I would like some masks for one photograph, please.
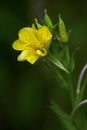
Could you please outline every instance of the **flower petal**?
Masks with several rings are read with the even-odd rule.
[[[15,40],[17,41],[14,41],[12,45],[13,49],[21,51],[19,50],[23,50],[27,48],[25,43],[19,40]]]
[[[46,47],[48,47],[50,44],[52,37],[52,35],[49,30],[46,26],[42,26],[39,30],[38,29],[36,33],[37,33],[38,40],[39,39],[41,44]]]
[[[40,56],[39,56],[35,54],[32,54],[30,55],[25,59],[32,64],[33,64],[38,60]]]
[[[33,29],[28,27],[26,27],[22,29],[19,31],[19,39],[25,43],[33,46],[37,46],[37,48],[40,44],[39,40],[37,39],[33,32]]]
[[[29,50],[23,50],[20,54],[17,59],[18,61],[22,61],[26,60],[26,56],[27,57],[29,52],[27,51]]]
[[[22,51],[20,55],[18,57],[18,61],[22,61],[26,60],[32,64],[34,64],[36,61],[36,59],[37,61],[40,56],[36,54],[35,50],[31,49],[33,48],[28,48],[28,50],[26,50]]]

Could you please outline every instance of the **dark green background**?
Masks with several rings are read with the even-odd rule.
[[[53,78],[51,73],[46,66],[42,62],[41,60],[37,61],[34,66],[26,62],[18,62],[16,59],[19,53],[12,49],[12,42],[17,39],[18,31],[23,27],[27,26],[31,26],[34,21],[34,18],[38,18],[40,22],[43,19],[44,13],[43,14],[44,9],[48,9],[48,13],[52,20],[54,24],[58,21],[58,14],[60,13],[66,25],[67,30],[72,29],[71,35],[70,36],[70,40],[69,44],[72,52],[76,47],[81,47],[75,57],[76,63],[76,67],[73,78],[74,86],[76,86],[77,81],[80,71],[83,66],[87,61],[87,5],[86,1],[74,0],[0,0],[0,130],[6,129],[10,129],[15,130],[19,128],[21,129],[42,130],[56,130],[61,129],[61,125],[59,121],[56,117],[54,113],[50,110],[48,106],[53,98],[63,107],[68,111],[70,107],[67,100],[67,96],[62,89],[60,89]]]

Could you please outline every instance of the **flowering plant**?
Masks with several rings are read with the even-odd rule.
[[[87,64],[84,66],[79,77],[77,85],[76,90],[74,90],[72,80],[72,75],[75,68],[75,65],[74,56],[78,49],[78,48],[75,49],[72,54],[70,54],[69,45],[69,32],[67,32],[65,25],[60,15],[59,14],[59,19],[57,23],[54,26],[49,16],[48,15],[46,10],[45,9],[45,14],[42,25],[38,23],[38,21],[39,20],[35,19],[35,24],[32,25],[32,27],[25,27],[19,31],[18,35],[19,37],[20,38],[15,41],[14,41],[12,45],[13,49],[20,51],[21,51],[21,54],[17,57],[18,61],[23,61],[27,60],[29,63],[33,64],[38,60],[42,58],[45,60],[43,60],[46,64],[51,70],[54,76],[58,83],[59,87],[63,87],[68,95],[70,99],[71,106],[71,110],[70,113],[67,112],[62,108],[53,100],[51,101],[51,105],[49,105],[49,107],[57,116],[60,120],[63,125],[63,129],[70,130],[83,130],[81,129],[87,130],[87,126],[85,114],[84,115],[85,112],[81,110],[83,104],[87,103],[87,100],[82,98],[84,98],[84,91],[86,86],[87,80],[87,76],[83,79],[84,74],[87,69]]]

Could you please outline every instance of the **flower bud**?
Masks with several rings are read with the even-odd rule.
[[[61,42],[66,43],[68,40],[68,35],[67,34],[65,25],[63,21],[60,16],[59,14],[59,32],[61,40]]]
[[[38,29],[42,26],[39,24],[37,19],[35,17],[35,23]]]
[[[53,26],[52,22],[49,16],[48,15],[46,9],[45,11],[44,21],[46,25],[46,27],[47,25],[49,29],[52,30]]]

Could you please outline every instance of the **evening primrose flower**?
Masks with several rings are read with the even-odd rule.
[[[21,51],[21,52],[17,59],[19,61],[24,61],[26,60],[32,64],[33,64],[41,57],[43,57],[47,55],[49,48],[52,38],[52,35],[49,30],[46,26],[42,26],[38,29],[35,28],[34,23],[30,29],[30,27],[26,27],[21,29],[18,34],[19,38],[19,40],[18,38],[15,42],[14,40],[13,46],[12,44],[13,49],[20,51]]]

